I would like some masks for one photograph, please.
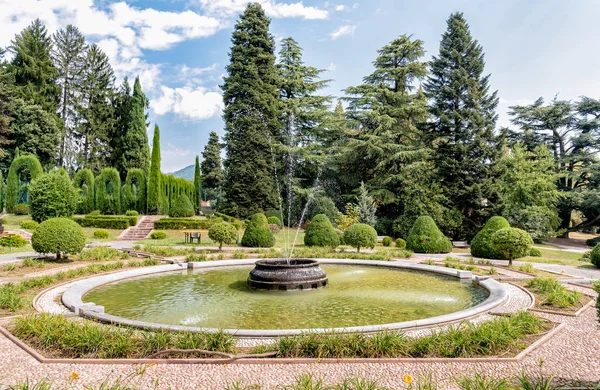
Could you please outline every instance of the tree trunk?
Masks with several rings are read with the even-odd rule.
[[[569,231],[571,220],[572,212],[572,208],[568,207],[559,212],[559,217],[561,221],[560,229],[565,229],[565,233],[560,237],[564,238],[569,238]]]

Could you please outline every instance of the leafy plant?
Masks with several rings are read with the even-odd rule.
[[[328,217],[324,214],[318,214],[313,219],[307,229],[304,238],[304,244],[309,247],[323,247],[334,248],[339,245],[339,238]]]
[[[109,238],[109,232],[106,230],[101,229],[99,230],[94,231],[93,236],[94,238],[101,239],[105,239]]]
[[[0,238],[0,246],[9,247],[22,247],[28,244],[29,242],[25,239],[19,235],[11,235],[13,236],[8,236]]]
[[[211,226],[208,232],[209,238],[215,242],[219,243],[219,250],[222,250],[222,246],[224,243],[229,244],[234,243],[238,236],[237,230],[234,225],[228,222],[221,222]]]
[[[245,247],[259,247],[264,248],[273,247],[275,243],[275,239],[272,232],[269,228],[267,219],[265,215],[260,213],[258,213],[251,216],[250,220],[248,221],[247,226],[241,241],[241,245]]]
[[[377,242],[377,233],[373,227],[369,225],[361,223],[357,223],[347,228],[344,232],[344,240],[346,244],[351,246],[357,248],[357,252],[360,252],[360,248],[363,247],[374,248]]]
[[[20,226],[22,229],[33,230],[40,224],[36,221],[30,220],[23,220],[22,222],[21,220]]]
[[[195,215],[194,207],[192,203],[186,195],[182,195],[174,201],[169,211],[169,216],[175,218],[182,218],[191,217]]]
[[[527,256],[529,253],[533,244],[533,241],[531,237],[526,231],[516,228],[503,228],[492,234],[492,243],[494,250],[501,254],[503,259],[509,260],[509,265],[512,265],[512,260],[518,258]]]
[[[470,242],[470,251],[473,256],[492,259],[504,259],[503,254],[493,247],[492,241],[492,237],[495,232],[501,229],[511,227],[505,217],[495,216],[490,218],[485,225]]]
[[[382,245],[386,247],[389,247],[394,241],[392,237],[387,236],[385,237],[384,237],[382,241]]]
[[[409,233],[407,241],[407,248],[417,253],[448,253],[452,251],[452,244],[448,238],[444,236],[442,232],[438,228],[433,219],[429,216],[421,216],[416,221]]]
[[[150,232],[150,238],[154,240],[159,240],[168,238],[166,232],[158,230],[157,230]]]
[[[31,239],[33,249],[38,252],[46,254],[51,253],[55,254],[58,260],[64,255],[69,254],[76,254],[82,251],[85,244],[85,236],[82,228],[72,220],[64,218],[53,218],[46,221],[42,222],[34,232]]]
[[[26,215],[30,214],[30,208],[28,204],[18,204],[14,206],[13,207],[12,212],[16,215]]]

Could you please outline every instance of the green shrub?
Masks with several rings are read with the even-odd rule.
[[[21,221],[20,226],[22,229],[26,229],[33,230],[40,224],[36,221],[30,220],[23,220],[24,221]]]
[[[114,215],[121,213],[121,181],[119,173],[115,168],[104,168],[95,179],[94,186],[95,203],[98,208],[103,214]]]
[[[106,230],[100,229],[102,230],[98,230],[94,231],[93,236],[94,238],[101,239],[107,239],[109,236],[109,232]]]
[[[594,238],[586,240],[586,245],[593,248],[594,247],[598,244],[600,243],[600,236]]]
[[[140,214],[135,210],[127,210],[125,214],[127,216],[137,216]]]
[[[30,212],[30,208],[28,204],[16,204],[13,208],[13,214],[18,215],[28,215]]]
[[[96,217],[101,215],[101,214],[100,210],[95,210],[91,211],[88,215],[88,217]]]
[[[494,250],[501,254],[503,259],[509,260],[509,264],[512,265],[512,260],[515,259],[527,256],[530,252],[533,242],[531,236],[523,230],[516,228],[505,228],[497,231],[492,235],[492,243]]]
[[[166,232],[158,230],[151,232],[150,237],[151,239],[158,240],[167,238],[167,236]]]
[[[37,252],[45,254],[54,253],[59,260],[64,254],[76,254],[82,251],[85,244],[85,236],[82,228],[72,220],[65,218],[53,218],[46,221],[42,222],[34,232],[31,239],[33,248]]]
[[[406,241],[404,239],[400,238],[397,238],[395,242],[396,247],[400,248],[401,249],[405,249],[406,247]]]
[[[393,243],[393,238],[388,236],[387,236],[383,238],[382,243],[383,246],[388,247]]]
[[[28,244],[29,242],[25,239],[19,235],[15,235],[11,236],[3,237],[0,240],[0,245],[6,247],[22,247]]]
[[[94,188],[94,179],[93,172],[89,169],[81,169],[76,174],[74,178],[73,185],[77,189],[79,197],[78,199],[77,214],[83,214],[90,213],[94,208],[95,203]]]
[[[508,222],[504,217],[494,216],[488,220],[484,227],[482,228],[472,240],[470,244],[470,251],[473,256],[492,259],[504,259],[504,255],[493,247],[492,240],[493,234],[500,229],[509,228],[510,226]]]
[[[530,253],[529,251],[529,256],[534,257],[542,257],[542,254],[540,250],[536,248],[531,248]]]
[[[344,240],[346,244],[351,246],[357,248],[357,252],[360,252],[360,248],[363,247],[374,248],[377,242],[377,233],[374,228],[369,225],[361,223],[356,223],[347,228],[344,232]]]
[[[282,222],[279,217],[275,216],[271,216],[269,217],[268,218],[268,223],[269,225],[273,224],[279,226],[277,227],[282,228]]]
[[[432,218],[428,216],[420,216],[415,222],[409,233],[406,247],[416,253],[448,253],[452,251],[452,245],[449,239],[440,231]]]
[[[171,207],[169,211],[169,216],[175,218],[187,217],[191,217],[195,215],[194,207],[192,203],[189,198],[185,195],[180,195],[176,200]]]
[[[339,211],[331,199],[325,195],[321,195],[319,196],[315,196],[311,203],[310,210],[310,219],[312,220],[316,215],[323,214],[327,216],[330,221],[335,221],[339,214]]]
[[[210,227],[208,233],[209,238],[213,241],[219,243],[219,250],[221,250],[223,243],[230,244],[236,241],[238,234],[237,230],[234,225],[228,222],[219,222]]]
[[[29,209],[25,213],[23,208],[20,209],[21,212],[15,211],[14,207],[16,206],[19,199],[23,193],[28,191],[27,186],[21,185],[21,179],[32,181],[43,174],[43,169],[37,157],[33,155],[21,155],[23,156],[15,157],[11,163],[6,182],[6,208],[8,211],[18,215],[24,215],[29,214]]]
[[[83,227],[89,227],[101,229],[109,229],[122,230],[126,229],[130,226],[132,226],[130,218],[137,218],[135,217],[104,216],[96,217],[91,217],[73,217],[72,220],[78,224]]]
[[[273,247],[275,243],[275,239],[273,234],[268,225],[267,217],[263,213],[258,213],[251,216],[250,220],[248,221],[247,226],[241,241],[241,245],[245,247]]]
[[[564,308],[572,307],[579,304],[582,295],[579,291],[567,290],[563,284],[553,279],[537,277],[528,281],[527,282],[527,286],[535,292],[543,297],[545,299],[540,303],[543,305],[547,305]]]
[[[163,218],[154,222],[154,228],[158,230],[173,230],[196,229],[208,229],[216,223],[221,221],[218,219],[204,220],[200,219],[184,218]]]
[[[593,249],[590,254],[590,259],[591,263],[595,265],[596,267],[600,268],[600,244],[597,244]]]
[[[335,248],[340,244],[338,235],[332,225],[328,217],[324,214],[317,214],[312,220],[305,233],[304,240],[304,245],[311,247],[324,247]]]
[[[83,261],[109,261],[117,259],[125,259],[129,257],[128,253],[123,253],[116,249],[105,246],[98,246],[93,248],[82,251],[79,256],[79,259]]]

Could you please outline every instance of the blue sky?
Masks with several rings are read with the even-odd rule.
[[[509,105],[529,103],[541,96],[551,100],[556,94],[563,99],[576,99],[580,94],[600,98],[600,53],[598,47],[600,4],[597,0],[442,0],[420,1],[388,0],[260,0],[272,20],[271,31],[278,41],[287,36],[293,36],[304,49],[304,59],[307,64],[328,70],[323,77],[334,79],[324,93],[340,97],[344,88],[360,83],[362,78],[371,72],[377,49],[402,34],[410,34],[424,41],[428,59],[437,53],[440,37],[446,27],[445,21],[451,12],[462,11],[470,24],[472,34],[482,45],[486,54],[486,72],[491,74],[491,87],[500,91],[499,125],[508,125],[507,109]],[[0,0],[0,46],[8,45],[13,36],[38,16],[52,32],[71,23],[80,28],[90,42],[96,42],[108,55],[118,78],[140,76],[143,88],[151,100],[150,119],[161,127],[162,171],[173,171],[193,163],[195,155],[201,152],[211,130],[222,136],[220,85],[228,59],[231,32],[237,16],[248,0],[140,0],[127,2],[106,0]]]

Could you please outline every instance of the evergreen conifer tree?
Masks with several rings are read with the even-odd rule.
[[[129,120],[127,130],[123,138],[123,149],[122,159],[123,167],[126,171],[131,168],[139,168],[143,170],[147,173],[149,169],[150,155],[147,135],[146,130],[146,116],[145,111],[147,104],[147,99],[142,90],[139,77],[136,77],[134,84],[133,93],[130,106]]]
[[[220,192],[224,177],[221,161],[221,147],[217,133],[213,131],[210,133],[208,143],[206,144],[202,153],[201,172],[201,178],[203,195],[202,200],[212,200],[219,199]]]
[[[4,49],[0,48],[0,158],[4,158],[7,154],[4,146],[10,143],[9,137],[10,129],[10,112],[9,105],[11,98],[10,90],[13,83],[13,76],[6,68],[3,58],[5,53]],[[2,171],[6,170],[9,167],[5,167]],[[1,205],[1,198],[0,203]]]
[[[161,162],[160,139],[160,131],[158,125],[155,125],[152,148],[152,155],[147,193],[148,193],[148,200],[147,205],[149,214],[160,214],[169,210],[163,210],[163,204],[162,175],[160,169]]]
[[[201,173],[200,169],[199,156],[196,156],[195,163],[194,177],[194,181],[195,197],[194,196],[196,213],[199,214],[201,210],[201,200],[202,202],[201,193]]]
[[[126,76],[121,85],[112,95],[112,103],[114,118],[113,125],[109,130],[108,144],[110,153],[109,159],[110,165],[116,168],[120,173],[123,178],[127,171],[125,167],[123,154],[124,140],[130,120],[132,95],[130,85]]]

